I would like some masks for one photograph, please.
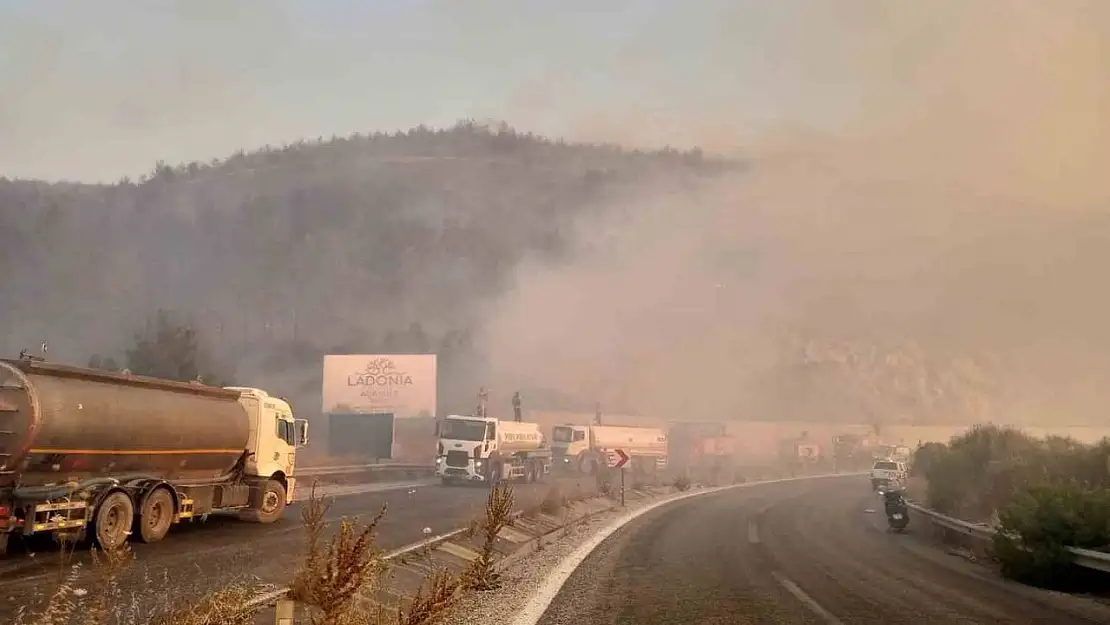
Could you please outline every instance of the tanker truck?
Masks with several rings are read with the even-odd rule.
[[[0,359],[0,548],[6,551],[10,537],[48,534],[78,540],[92,538],[104,549],[116,549],[133,534],[145,543],[164,539],[171,526],[185,520],[204,519],[209,513],[233,511],[246,521],[268,523],[278,520],[293,497],[296,448],[307,442],[307,421],[294,419],[289,404],[258,389],[237,387],[222,388],[70,366],[23,358],[15,360]]]
[[[435,471],[445,485],[460,483],[488,483],[494,485],[503,480],[541,481],[551,470],[552,453],[540,426],[534,423],[501,420],[496,418],[455,415],[448,415],[439,426]]]
[[[665,468],[667,464],[668,444],[666,432],[657,428],[596,425],[561,425],[553,427],[552,444],[555,465],[562,471],[576,472],[590,475],[595,474],[608,465],[609,455],[619,448],[629,456],[628,467],[636,473],[653,474]]]

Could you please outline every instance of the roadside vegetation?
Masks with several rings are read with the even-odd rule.
[[[1035,438],[1013,428],[987,425],[977,426],[946,444],[931,443],[916,450],[913,471],[926,482],[925,495],[928,506],[942,513],[975,522],[990,522],[999,528],[993,549],[1004,576],[1042,586],[1058,586],[1072,576],[1070,548],[1106,549],[1110,544],[1110,438],[1090,446],[1063,437]]]
[[[377,529],[388,511],[384,508],[370,519],[347,518],[329,522],[330,500],[317,495],[314,484],[311,498],[301,508],[301,522],[304,532],[303,551],[292,574],[290,598],[297,608],[297,622],[315,625],[427,625],[440,621],[467,593],[493,591],[501,587],[495,547],[500,531],[513,523],[516,502],[511,487],[500,485],[489,492],[484,515],[471,523],[469,535],[478,538],[478,557],[463,571],[452,571],[437,565],[428,549],[389,560],[377,540]],[[269,589],[245,578],[196,597],[173,597],[153,612],[139,600],[146,589],[133,590],[136,580],[126,576],[135,559],[126,542],[120,549],[109,552],[92,549],[93,575],[83,575],[83,565],[72,561],[73,545],[63,545],[64,556],[52,591],[36,606],[19,611],[13,625],[251,625],[272,603],[255,600]],[[391,567],[414,562],[428,569],[423,585],[397,608],[388,608],[377,601],[379,592],[389,581]],[[555,483],[535,510],[569,507],[574,500],[591,495],[576,488],[570,495]]]

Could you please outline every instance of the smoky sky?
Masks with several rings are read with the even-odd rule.
[[[631,401],[645,411],[740,417],[777,409],[760,387],[765,372],[780,363],[784,335],[919,345],[938,357],[967,358],[989,364],[1002,397],[995,419],[1057,423],[1080,417],[1105,420],[1109,335],[1105,323],[1110,305],[1101,277],[1110,263],[1110,183],[1104,173],[1110,161],[1110,55],[1108,6],[1093,2],[846,2],[810,4],[777,31],[778,39],[764,48],[766,63],[823,83],[852,84],[856,98],[835,130],[795,123],[745,128],[741,110],[696,116],[685,128],[689,135],[745,155],[750,169],[709,185],[636,191],[604,220],[580,223],[580,238],[592,252],[570,267],[522,267],[514,290],[499,307],[492,334],[502,374],[511,379],[555,379],[589,389],[612,402]],[[630,110],[620,117],[601,115],[583,124],[618,137],[662,120],[680,125],[680,114],[657,116]],[[703,80],[750,52],[750,40],[723,35],[706,43],[715,50]],[[721,29],[744,22],[746,8],[737,6]]]
[[[696,146],[742,159],[747,168],[716,182],[662,182],[628,191],[574,224],[577,256],[557,263],[536,260],[517,266],[511,291],[482,305],[483,350],[490,356],[491,386],[567,387],[584,396],[634,403],[648,411],[737,416],[777,409],[759,385],[782,360],[782,337],[794,334],[882,342],[914,342],[930,352],[988,361],[1007,400],[1000,418],[1050,422],[1105,413],[1109,302],[1100,278],[1110,258],[1110,185],[1105,174],[1110,156],[1110,5],[1097,0],[781,1],[631,2],[429,2],[367,4],[351,2],[59,2],[0,3],[0,173],[11,176],[108,181],[149,170],[154,161],[206,160],[261,145],[363,130],[449,123],[462,117],[507,119],[520,128],[587,141],[610,141],[632,146]]]

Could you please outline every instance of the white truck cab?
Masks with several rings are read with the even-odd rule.
[[[287,505],[294,502],[296,449],[308,443],[308,420],[294,418],[292,408],[286,400],[270,396],[265,390],[247,387],[225,387],[241,393],[240,402],[249,416],[249,435],[247,449],[253,452],[248,458],[246,464],[246,475],[261,478],[274,479],[285,484]]]
[[[485,482],[494,483],[504,480],[521,479],[527,482],[537,481],[550,472],[551,450],[538,424],[503,420],[491,417],[449,415],[439,424],[436,460],[436,474],[445,485],[460,482]]]

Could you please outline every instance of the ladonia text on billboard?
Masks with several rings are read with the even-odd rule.
[[[324,359],[323,410],[328,413],[390,413],[400,418],[436,415],[436,355],[328,355]]]

